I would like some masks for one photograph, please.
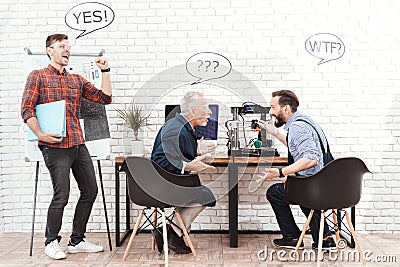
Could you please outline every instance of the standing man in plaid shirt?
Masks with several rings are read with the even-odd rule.
[[[64,208],[68,202],[70,187],[70,181],[69,174],[71,169],[80,191],[80,197],[76,206],[73,222],[73,228],[67,248],[69,253],[90,252],[98,252],[103,251],[103,247],[92,243],[85,239],[86,226],[98,191],[94,169],[91,157],[85,144],[79,120],[80,116],[80,107],[82,98],[101,104],[111,104],[112,94],[108,60],[104,58],[97,58],[95,62],[102,72],[102,84],[100,90],[80,75],[68,73],[65,68],[69,62],[71,46],[68,41],[68,36],[63,34],[54,34],[47,37],[46,42],[46,52],[51,61],[47,68],[32,71],[28,76],[24,90],[21,107],[21,114],[24,121],[36,135],[39,140],[38,145],[42,152],[44,160],[50,174],[53,187],[53,197],[48,210],[45,237],[45,254],[54,259],[65,259],[66,255],[59,245],[61,238],[59,234],[61,227]],[[35,106],[39,104],[53,102],[61,100],[66,100],[66,137],[58,139],[59,133],[45,133],[41,131],[36,117]]]

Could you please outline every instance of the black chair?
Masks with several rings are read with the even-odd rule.
[[[168,267],[168,247],[166,225],[167,220],[164,209],[172,207],[189,207],[197,204],[196,199],[200,199],[202,193],[200,186],[201,184],[197,175],[178,175],[167,172],[149,158],[131,156],[126,158],[122,166],[122,170],[127,174],[128,190],[129,196],[131,201],[136,204],[144,207],[136,223],[123,258],[125,261],[139,227],[144,214],[147,220],[156,230],[157,222],[156,222],[158,212],[161,211],[163,229],[165,264]],[[194,256],[197,255],[187,232],[184,224],[178,211],[175,208],[174,213],[178,220],[187,242]],[[154,207],[154,220],[152,223],[149,218],[144,212]],[[154,248],[154,239],[153,241],[153,250]]]
[[[310,213],[297,244],[296,251],[298,250],[308,227],[315,210],[321,210],[319,239],[318,248],[318,265],[319,267],[322,250],[323,230],[326,210],[332,210],[335,231],[337,242],[340,240],[337,216],[337,210],[343,210],[352,235],[361,258],[362,262],[366,263],[352,224],[349,215],[345,209],[355,206],[359,202],[361,197],[362,179],[365,173],[370,172],[362,160],[354,157],[348,157],[346,158],[340,158],[332,161],[317,173],[311,176],[305,177],[288,176],[286,181],[285,190],[285,201],[289,203],[303,206],[311,209]]]

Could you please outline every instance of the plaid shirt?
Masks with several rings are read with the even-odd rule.
[[[22,117],[25,123],[30,117],[36,117],[35,108],[36,105],[46,103],[62,100],[66,100],[66,135],[60,143],[51,144],[39,141],[39,145],[44,145],[59,148],[68,148],[85,143],[83,133],[79,122],[81,101],[82,97],[94,102],[102,104],[107,104],[111,103],[112,98],[102,92],[80,75],[76,74],[71,74],[64,70],[61,74],[54,66],[50,65],[46,68],[32,71],[28,76],[22,99],[21,110]]]

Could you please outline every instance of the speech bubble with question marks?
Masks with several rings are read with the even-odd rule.
[[[308,53],[317,58],[321,59],[318,65],[334,60],[341,58],[345,52],[345,46],[343,42],[340,38],[333,34],[329,33],[318,33],[308,38],[305,42],[305,47]]]
[[[188,59],[186,63],[186,69],[189,74],[199,79],[191,84],[193,85],[206,81],[223,77],[230,73],[232,66],[229,60],[225,57],[217,53],[211,52],[201,52],[195,54]]]
[[[111,8],[104,4],[96,2],[85,2],[77,5],[70,9],[65,16],[65,22],[67,26],[73,29],[77,30],[82,31],[76,38],[77,39],[88,34],[100,29],[104,28],[111,24],[114,20],[115,16],[114,12]]]

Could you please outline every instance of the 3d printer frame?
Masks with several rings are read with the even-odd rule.
[[[267,135],[266,131],[261,127],[257,127],[260,128],[258,139],[261,139],[262,143],[261,147],[257,148],[241,147],[239,139],[240,133],[240,126],[239,117],[243,117],[243,115],[250,114],[260,114],[260,120],[266,121],[269,114],[270,107],[264,107],[260,105],[253,103],[245,102],[239,107],[231,107],[232,120],[226,121],[226,126],[228,130],[228,136],[229,140],[227,145],[228,147],[228,154],[232,156],[272,156],[279,155],[273,145],[272,139],[267,139]],[[251,128],[255,129],[258,125],[256,120],[252,120]]]

